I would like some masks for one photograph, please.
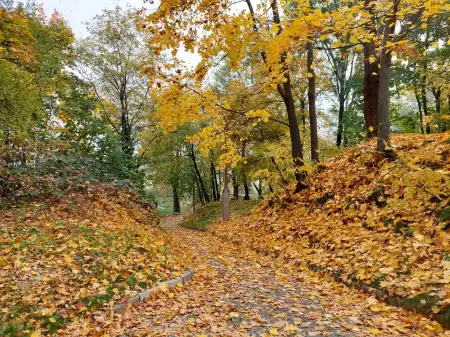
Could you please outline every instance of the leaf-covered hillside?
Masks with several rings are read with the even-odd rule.
[[[372,287],[383,293],[404,298],[401,304],[429,313],[448,316],[450,300],[450,208],[450,159],[450,133],[429,136],[415,135],[397,135],[392,138],[397,159],[384,158],[374,151],[372,142],[365,143],[332,160],[318,166],[318,172],[310,177],[308,183],[309,187],[297,194],[270,197],[251,216],[228,223],[217,224],[209,228],[214,234],[243,245],[248,245],[260,252],[283,259],[296,267],[327,271],[343,281]]]
[[[55,333],[66,335],[88,334],[95,325],[95,321],[104,322],[108,316],[113,304],[121,302],[159,281],[177,277],[186,267],[175,259],[176,254],[162,231],[156,227],[158,221],[152,210],[144,205],[132,194],[108,185],[93,185],[86,182],[84,192],[68,192],[44,201],[29,203],[24,207],[14,207],[1,211],[0,234],[0,304],[2,311],[0,322],[0,336],[26,336],[36,331],[44,335],[51,335]]]

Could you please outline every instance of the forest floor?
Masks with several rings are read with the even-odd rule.
[[[270,258],[220,239],[209,232],[201,232],[180,227],[182,216],[168,216],[163,219],[161,226],[178,246],[190,250],[194,257],[192,264],[195,274],[193,281],[170,292],[162,292],[137,306],[129,308],[102,327],[99,336],[187,336],[202,337],[225,336],[395,336],[450,336],[450,331],[444,332],[437,323],[399,308],[388,306],[367,295],[334,282],[330,278],[305,270],[301,271],[295,270]]]

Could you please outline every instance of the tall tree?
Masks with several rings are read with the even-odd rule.
[[[99,105],[103,115],[110,123],[121,139],[123,153],[130,161],[134,154],[137,140],[137,135],[143,126],[143,116],[151,107],[152,102],[149,96],[149,90],[146,78],[141,75],[141,64],[149,58],[150,52],[144,40],[144,35],[135,28],[135,10],[131,8],[124,9],[117,7],[111,10],[104,10],[102,14],[96,16],[87,26],[89,36],[79,41],[77,48],[77,68],[84,78],[91,84],[101,103],[105,99],[115,105],[112,109],[104,104]]]

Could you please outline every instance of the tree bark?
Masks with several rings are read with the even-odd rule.
[[[379,67],[380,65],[378,57],[375,51],[376,49],[374,42],[369,42],[364,44],[364,76],[363,81],[364,113],[365,125],[368,138],[377,137],[378,121],[378,110],[379,88]],[[371,5],[372,0],[365,0],[365,8],[373,17],[373,8]],[[376,33],[375,25],[372,25],[370,29],[371,33]],[[370,60],[374,61],[371,64]],[[370,130],[372,126],[373,131]]]
[[[203,196],[200,185],[198,179],[197,175],[195,176],[195,180],[197,187],[197,188],[199,199],[201,204],[203,205],[205,204]]]
[[[218,199],[217,195],[219,194],[216,192],[215,175],[215,170],[214,165],[211,161],[210,167],[211,183],[212,196],[214,201],[217,201]]]
[[[421,93],[422,104],[423,112],[425,117],[429,116],[428,103],[426,92],[426,76],[425,74],[422,78]],[[430,134],[431,132],[431,128],[428,122],[426,121],[425,120],[426,128],[425,127],[426,134]]]
[[[173,205],[173,213],[179,213],[181,212],[180,201],[177,187],[173,185],[172,187]]]
[[[284,73],[284,79],[283,83],[277,83],[277,90],[285,105],[288,118],[291,146],[291,151],[294,164],[297,170],[295,175],[298,183],[297,186],[297,191],[304,187],[302,183],[305,174],[299,169],[304,165],[303,158],[303,145],[300,137],[300,133],[296,114],[291,82],[290,75],[286,65],[287,54],[283,53],[280,58],[280,64],[285,72]],[[272,0],[271,5],[273,16],[273,22],[278,26],[278,36],[283,31],[279,14],[279,13],[277,0]],[[259,32],[253,7],[250,0],[246,0],[248,8],[254,22],[253,26],[254,32]],[[267,56],[264,51],[260,53],[264,63],[267,63]]]
[[[421,100],[418,93],[416,86],[415,87],[415,96],[418,106],[419,115],[420,127],[421,133],[424,134],[423,118],[422,105]]]
[[[232,174],[232,178],[233,194],[233,198],[234,200],[238,200],[239,198],[239,187],[237,175],[235,171],[233,169]]]
[[[202,192],[206,203],[209,203],[211,200],[207,192],[197,164],[193,145],[191,145],[191,151],[190,155],[193,162],[194,167],[201,189]]]
[[[387,43],[390,39],[395,29],[396,16],[399,4],[399,0],[393,2],[393,14],[388,17],[384,25],[382,46],[380,60],[379,85],[378,110],[377,150],[386,154],[391,153],[390,144],[390,132],[389,109],[389,105],[390,99],[389,90],[391,67],[392,54],[387,45]]]
[[[343,134],[343,121],[345,105],[345,98],[344,94],[341,93],[339,96],[339,105],[338,122],[338,126],[336,144],[339,148],[340,147],[342,142]]]
[[[441,91],[442,90],[438,89],[434,91],[433,92],[435,99],[435,107],[436,113],[440,114],[441,110]]]
[[[302,121],[303,132],[305,131],[306,127],[306,104],[305,99],[301,99],[300,102],[301,117]]]
[[[258,184],[254,183],[253,184],[258,194],[258,199],[263,199],[263,194],[262,196],[263,188],[262,179],[260,179],[262,178],[258,179]]]
[[[244,188],[244,196],[243,200],[250,200],[249,189],[248,182],[247,184],[247,179],[248,178],[244,177],[244,184],[243,182]]]
[[[313,42],[309,41],[307,44],[307,60],[308,82],[308,102],[310,125],[311,147],[311,160],[316,163],[319,162],[318,141],[317,121],[316,108],[316,84],[315,71],[313,67],[314,55]]]

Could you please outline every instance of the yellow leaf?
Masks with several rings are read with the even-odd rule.
[[[383,332],[378,329],[374,328],[373,328],[369,330],[370,333],[374,335],[381,335],[382,333]]]
[[[40,331],[38,330],[39,331],[35,331],[29,336],[32,337],[40,337],[41,335]]]
[[[393,328],[403,333],[407,333],[410,331],[405,327],[407,326],[402,325],[398,325]]]
[[[291,334],[296,332],[297,331],[297,327],[296,326],[292,324],[288,324],[286,328],[286,332],[290,333]]]
[[[429,324],[425,326],[428,330],[436,332],[443,332],[443,327],[442,329],[441,325],[437,322],[434,321]]]
[[[278,332],[277,328],[271,328],[273,329],[269,329],[269,331],[270,335],[274,336],[278,336],[279,335]]]

